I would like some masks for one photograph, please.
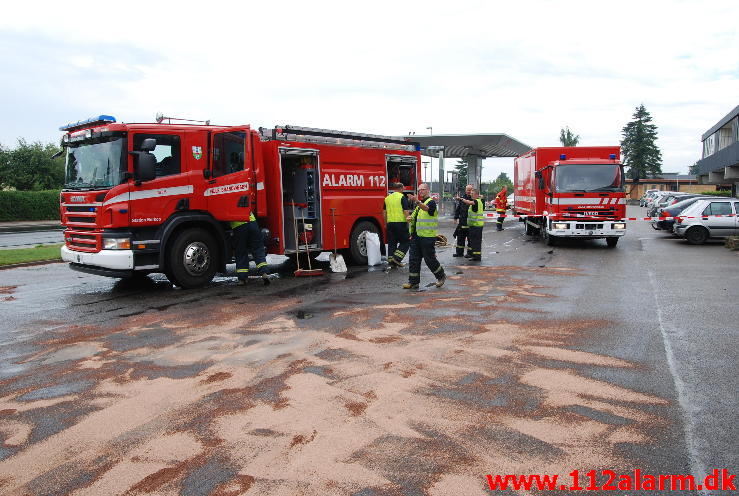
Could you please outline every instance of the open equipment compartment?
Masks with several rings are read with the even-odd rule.
[[[414,193],[417,185],[416,171],[417,167],[417,160],[415,156],[407,155],[387,155],[386,158],[388,183],[386,188],[390,189],[392,183],[401,182],[404,186],[403,193]]]
[[[283,201],[283,238],[285,242],[285,253],[293,253],[297,252],[295,234],[295,221],[297,226],[300,251],[304,251],[307,245],[312,250],[319,250],[323,247],[320,205],[319,172],[318,152],[314,150],[280,148],[280,154],[281,176]]]

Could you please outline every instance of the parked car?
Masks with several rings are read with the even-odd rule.
[[[688,198],[678,198],[679,201],[665,207],[659,209],[656,216],[659,217],[675,217],[681,213],[685,209],[693,204],[697,201],[703,199],[710,199],[715,197],[700,195],[686,195]],[[675,220],[673,219],[666,219],[662,220],[652,221],[652,227],[657,230],[664,230],[672,233]]]
[[[664,208],[688,198],[701,195],[693,195],[685,193],[674,193],[672,194],[664,195],[653,203],[651,208],[648,212],[648,216],[657,216],[660,209]]]
[[[681,212],[674,225],[674,233],[686,239],[689,244],[703,244],[708,238],[720,238],[732,235],[739,234],[739,219],[737,215],[739,211],[739,198],[706,198],[698,201]]]
[[[655,202],[656,202],[663,197],[669,194],[672,194],[676,192],[672,191],[658,191],[646,199],[645,206],[649,209],[651,209]]]
[[[649,198],[654,194],[660,190],[656,189],[648,189],[644,193],[639,200],[639,206],[642,207],[646,206],[646,202],[648,198]]]

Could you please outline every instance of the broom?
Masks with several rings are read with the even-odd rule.
[[[295,231],[296,249],[297,254],[296,258],[297,264],[297,269],[294,273],[295,277],[323,275],[323,271],[320,269],[312,269],[308,244],[306,236],[306,247],[308,255],[308,259],[309,269],[301,269],[299,262],[300,253],[298,232],[297,225],[297,219],[295,209],[294,199],[292,202],[294,226]],[[305,225],[305,220],[304,211],[302,211],[303,222]]]
[[[331,208],[332,222],[334,242],[334,253],[329,257],[331,270],[334,272],[347,272],[347,268],[344,260],[342,255],[337,255],[336,243],[337,245],[336,237],[335,214],[335,208]]]

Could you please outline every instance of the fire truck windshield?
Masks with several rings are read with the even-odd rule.
[[[112,136],[105,138],[67,144],[66,155],[65,178],[64,189],[86,189],[109,188],[122,182],[127,168],[126,138],[119,136]]]
[[[556,192],[618,192],[623,191],[622,171],[620,165],[616,164],[571,164],[567,165],[560,165],[556,167],[554,182]]]

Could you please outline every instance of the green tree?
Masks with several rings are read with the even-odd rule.
[[[466,158],[460,158],[454,166],[457,173],[457,182],[456,189],[459,191],[464,191],[465,186],[467,185],[468,177],[468,163]]]
[[[689,169],[688,173],[692,175],[698,175],[699,173],[699,167],[698,162],[695,162],[694,164],[689,167]]]
[[[6,189],[29,190],[46,190],[62,188],[64,180],[64,161],[62,157],[52,158],[52,156],[60,150],[57,145],[50,143],[33,142],[29,144],[24,138],[19,138],[15,149],[8,149],[0,146],[0,187]]]
[[[629,168],[628,175],[636,182],[650,175],[658,175],[662,172],[661,167],[662,160],[660,151],[656,144],[657,136],[657,126],[651,123],[652,119],[650,114],[642,103],[633,114],[633,120],[626,125],[622,131],[623,138],[621,142],[622,156],[624,160],[624,165]]]
[[[568,126],[561,129],[560,136],[559,140],[562,146],[577,146],[580,139],[580,135],[574,135],[570,130]]]

